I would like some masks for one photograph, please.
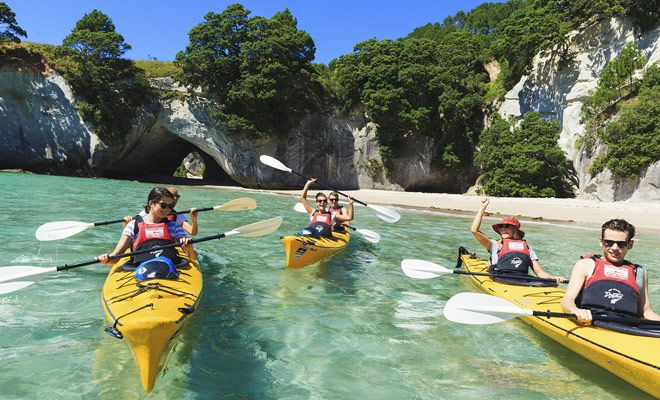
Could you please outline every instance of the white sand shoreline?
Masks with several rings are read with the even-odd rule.
[[[603,202],[592,200],[544,198],[509,198],[491,197],[487,215],[498,216],[515,216],[522,220],[537,220],[561,222],[579,226],[598,228],[606,221],[613,218],[622,218],[633,224],[639,233],[660,235],[660,204],[652,204],[621,202]],[[466,215],[474,215],[479,208],[481,197],[453,194],[391,191],[367,189],[341,191],[368,204],[386,205],[404,208],[445,212]],[[295,197],[300,196],[300,190],[268,190],[252,189],[230,186],[208,186],[210,187],[251,192],[269,193]],[[310,194],[315,194],[316,190],[310,190]]]

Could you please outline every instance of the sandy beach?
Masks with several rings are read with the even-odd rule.
[[[506,198],[492,197],[486,215],[497,216],[515,216],[522,220],[541,220],[551,222],[559,222],[581,226],[598,228],[606,221],[613,218],[623,218],[635,225],[637,232],[660,235],[660,204],[652,204],[621,202],[602,202],[593,200],[542,198]],[[481,197],[452,194],[412,192],[402,192],[366,189],[359,190],[347,190],[343,192],[365,203],[423,210],[429,210],[466,215],[474,215],[479,208]],[[276,194],[295,197],[300,196],[300,190],[259,190],[235,187],[212,186],[220,188]],[[313,189],[309,193],[317,193]]]

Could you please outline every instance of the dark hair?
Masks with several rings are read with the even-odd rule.
[[[626,232],[628,234],[627,241],[632,240],[635,234],[635,227],[623,219],[613,219],[608,221],[602,225],[601,238],[604,238],[604,234],[606,229],[622,232]]]
[[[147,203],[144,207],[145,212],[148,214],[150,210],[149,202],[156,202],[160,201],[163,197],[170,197],[174,199],[174,195],[170,191],[163,187],[156,187],[151,190],[149,194]]]
[[[325,197],[326,197],[327,200],[327,198],[325,194],[322,192],[318,192],[315,197],[317,201],[320,196]]]

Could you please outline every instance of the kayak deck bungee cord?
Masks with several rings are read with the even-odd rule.
[[[151,392],[173,346],[178,336],[196,309],[201,297],[203,282],[200,266],[196,260],[189,260],[181,249],[177,248],[179,257],[188,259],[188,265],[178,269],[179,274],[176,279],[152,279],[141,281],[135,278],[133,270],[125,270],[121,267],[129,258],[124,258],[114,265],[109,273],[103,288],[102,297],[103,306],[108,320],[113,326],[106,329],[109,334],[117,338],[126,340],[132,352],[139,371],[143,387],[146,392]]]
[[[281,239],[285,249],[287,260],[286,264],[289,269],[300,269],[304,267],[318,262],[333,256],[342,251],[346,248],[350,239],[350,233],[346,230],[344,231],[332,231],[332,237],[317,237],[305,236],[297,234],[289,236],[282,236]]]

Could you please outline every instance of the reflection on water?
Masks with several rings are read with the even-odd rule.
[[[279,236],[299,231],[306,218],[292,209],[296,199],[263,194],[247,194],[257,200],[258,209],[242,212],[207,212],[199,215],[201,238],[281,214],[286,220],[277,232],[260,238],[233,237],[197,244],[204,271],[204,292],[200,305],[172,351],[166,370],[149,396],[142,392],[139,376],[127,344],[108,336],[103,330],[107,325],[101,304],[101,290],[108,268],[100,264],[51,275],[21,291],[0,297],[0,398],[51,398],[59,392],[78,398],[141,398],[164,399],[197,398],[335,399],[358,398],[376,399],[589,398],[645,398],[642,392],[544,337],[520,321],[484,326],[468,326],[447,322],[442,315],[443,304],[460,291],[477,291],[468,278],[452,275],[426,280],[409,279],[399,270],[403,258],[425,259],[453,269],[461,245],[483,257],[486,253],[468,232],[472,217],[401,210],[403,216],[397,224],[386,224],[365,207],[357,207],[356,226],[381,233],[381,241],[375,245],[354,234],[347,249],[330,260],[296,271],[286,269],[284,251]],[[9,188],[4,207],[14,213],[19,224],[1,225],[3,265],[51,266],[88,260],[113,248],[122,230],[117,226],[96,227],[59,242],[37,243],[33,233],[40,224],[57,220],[100,221],[136,214],[152,185],[135,182],[0,173],[0,182]],[[523,221],[528,237],[546,271],[568,275],[578,255],[597,252],[598,230]],[[640,235],[630,259],[648,265],[652,300],[660,309],[657,236]],[[243,192],[197,187],[180,187],[182,209],[212,206],[247,195]],[[486,217],[485,227],[499,219]]]

